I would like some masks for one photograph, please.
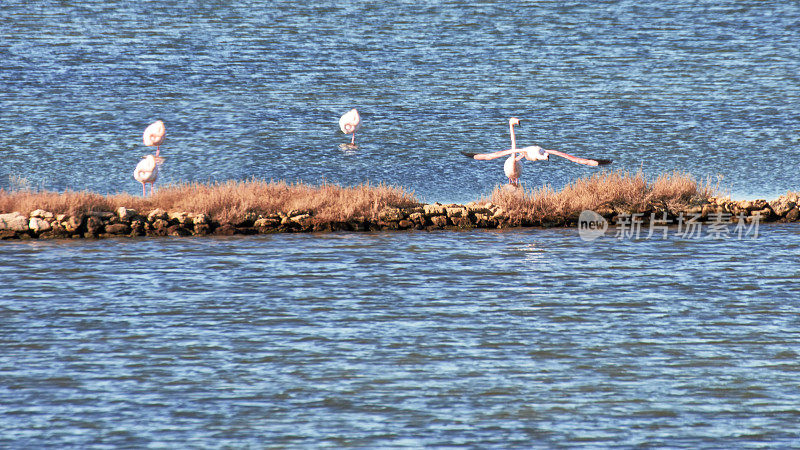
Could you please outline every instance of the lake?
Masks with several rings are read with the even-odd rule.
[[[800,442],[799,373],[800,227],[796,224],[762,224],[757,236],[666,236],[616,237],[613,229],[589,243],[574,229],[535,229],[1,242],[0,262],[0,448],[217,447],[679,447],[687,448],[790,447]],[[472,161],[459,153],[508,149],[508,117],[521,118],[516,141],[614,161],[613,170],[642,171],[650,177],[678,170],[717,184],[734,198],[772,198],[795,189],[800,136],[800,6],[790,2],[465,2],[455,0],[361,4],[273,2],[6,2],[2,8],[0,92],[0,187],[140,193],[131,171],[148,149],[141,143],[143,129],[158,117],[166,122],[165,164],[158,184],[251,179],[353,185],[365,182],[404,186],[424,202],[468,202],[488,195],[505,180],[501,161]],[[600,170],[556,159],[525,164],[521,182],[529,189],[548,184],[556,188]],[[338,117],[355,106],[364,120],[353,151],[342,151]]]

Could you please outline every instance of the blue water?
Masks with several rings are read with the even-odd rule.
[[[800,444],[798,397],[800,227],[774,223],[743,239],[683,238],[616,239],[613,234],[585,243],[575,229],[450,232],[344,233],[271,236],[0,243],[0,448],[157,447],[373,447],[469,445],[483,447],[788,447]],[[680,170],[717,181],[735,198],[773,198],[796,187],[800,133],[800,6],[793,2],[483,2],[441,1],[355,4],[271,2],[8,2],[0,5],[0,188],[83,189],[106,193],[141,191],[131,172],[143,153],[142,130],[158,117],[168,126],[160,183],[257,178],[351,185],[368,181],[403,186],[425,201],[472,201],[504,182],[501,162],[469,161],[458,153],[507,149],[507,118],[522,118],[517,142],[614,160],[613,168],[649,174]],[[524,165],[524,186],[561,185],[598,169],[555,160]],[[357,106],[364,122],[354,151],[342,151],[338,116]]]

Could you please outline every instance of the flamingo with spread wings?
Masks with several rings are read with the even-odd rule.
[[[599,166],[611,164],[613,160],[603,159],[591,159],[574,156],[560,151],[547,149],[535,145],[517,149],[516,148],[490,153],[478,153],[460,152],[466,156],[478,160],[493,160],[508,155],[514,155],[519,153],[518,159],[535,160],[549,160],[549,155],[555,155],[569,160],[576,163],[591,166]]]
[[[591,159],[579,157],[555,150],[548,150],[536,145],[521,148],[517,148],[514,129],[514,125],[520,126],[520,122],[518,118],[513,117],[509,119],[511,143],[511,149],[489,153],[478,153],[460,152],[466,156],[478,160],[491,160],[507,156],[508,157],[504,164],[504,171],[509,180],[509,183],[515,186],[518,185],[522,170],[522,159],[533,161],[542,160],[549,160],[550,155],[558,156],[569,160],[576,163],[592,166],[597,166],[611,164],[612,160],[602,159]]]

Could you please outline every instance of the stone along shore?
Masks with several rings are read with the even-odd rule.
[[[412,207],[384,209],[373,218],[357,218],[344,221],[322,221],[315,218],[313,211],[294,210],[283,213],[258,215],[253,212],[239,221],[222,223],[207,215],[184,212],[169,212],[159,209],[141,212],[121,206],[117,210],[72,214],[57,214],[39,209],[27,215],[17,212],[0,214],[0,239],[104,238],[109,237],[166,236],[244,235],[295,232],[409,230],[472,229],[476,228],[489,229],[520,227],[563,227],[576,225],[579,211],[568,219],[543,220],[526,219],[519,214],[513,214],[494,204],[469,202],[465,204],[420,204]],[[701,221],[719,220],[722,215],[731,220],[743,217],[753,220],[756,216],[760,222],[797,222],[800,218],[800,200],[797,193],[789,193],[774,200],[735,201],[725,198],[709,198],[673,211],[664,206],[652,205],[641,211],[621,210],[607,205],[595,211],[614,224],[635,213],[645,224],[652,216],[661,221],[665,212],[670,224],[681,216]]]

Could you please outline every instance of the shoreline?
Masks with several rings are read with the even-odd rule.
[[[490,202],[470,202],[465,204],[418,203],[412,206],[385,207],[372,217],[358,217],[345,220],[319,219],[312,210],[294,210],[269,214],[250,213],[237,220],[218,221],[206,214],[181,211],[166,211],[159,208],[141,212],[122,206],[113,211],[93,211],[70,214],[56,214],[40,208],[26,215],[20,212],[0,214],[0,240],[39,239],[64,239],[163,236],[217,236],[346,231],[351,232],[371,231],[501,229],[527,227],[553,228],[578,226],[578,214],[562,219],[547,220],[531,219],[509,213],[499,206]],[[786,223],[800,221],[800,200],[797,193],[790,192],[773,200],[731,200],[727,198],[709,197],[678,208],[655,204],[633,210],[623,207],[604,206],[592,210],[614,226],[635,219],[645,226],[652,221],[676,225],[680,219],[702,222],[732,223],[737,220]]]

